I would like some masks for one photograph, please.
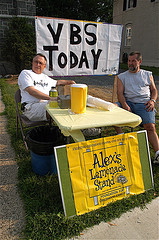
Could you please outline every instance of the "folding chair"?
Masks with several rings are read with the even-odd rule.
[[[15,94],[16,113],[16,135],[18,135],[18,129],[20,125],[21,134],[26,148],[28,151],[28,148],[27,143],[25,138],[24,129],[36,126],[44,125],[49,124],[51,124],[51,121],[50,120],[46,121],[31,121],[25,116],[24,115],[21,110],[21,98],[20,89],[18,89]]]

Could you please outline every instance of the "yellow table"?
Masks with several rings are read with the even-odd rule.
[[[50,108],[49,105],[46,105],[46,109],[49,114],[55,122],[65,136],[72,136],[72,137],[76,143],[77,142],[85,141],[85,140],[84,136],[80,129],[84,129],[94,127],[115,126],[125,126],[134,127],[138,126],[141,122],[141,118],[137,115],[118,107],[114,108],[112,111],[108,111],[101,109],[87,107],[86,112],[82,114],[75,114],[71,113],[70,109]]]

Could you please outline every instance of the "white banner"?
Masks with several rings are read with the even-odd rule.
[[[48,59],[47,66],[45,72],[47,75],[60,76],[89,75],[100,75],[117,74],[119,65],[119,58],[121,41],[122,29],[122,25],[117,25],[94,22],[90,22],[73,20],[49,18],[36,17],[35,22],[36,31],[36,35],[37,53],[41,53],[45,55]]]

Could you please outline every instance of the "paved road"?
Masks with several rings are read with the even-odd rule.
[[[89,85],[107,86],[109,87],[113,86],[114,78],[114,76],[79,76],[77,77],[62,77],[62,79],[70,79],[76,81],[77,83],[81,83]],[[156,85],[159,91],[159,76],[154,76],[154,80]],[[57,79],[59,78],[54,78]]]
[[[151,203],[146,205],[146,207],[143,211],[139,208],[135,208],[135,209],[123,214],[120,218],[114,220],[108,223],[103,222],[87,230],[82,233],[81,237],[77,237],[72,239],[73,240],[77,239],[80,240],[131,240],[158,240],[159,238],[159,198],[154,199]]]

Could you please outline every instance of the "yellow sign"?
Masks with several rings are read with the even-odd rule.
[[[106,205],[110,202],[118,200],[130,195],[131,194],[138,194],[145,191],[142,173],[142,167],[140,161],[138,142],[137,133],[129,133],[127,134],[119,135],[103,138],[82,142],[70,144],[66,146],[70,175],[75,206],[77,215],[85,213]]]

